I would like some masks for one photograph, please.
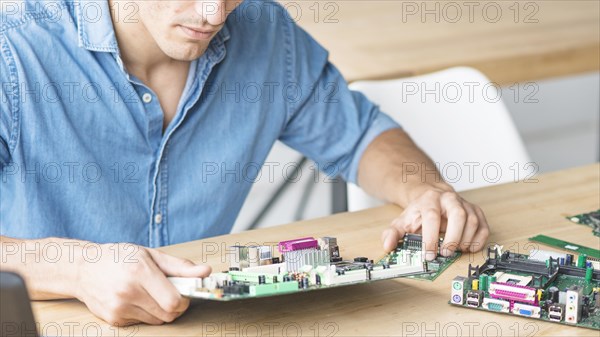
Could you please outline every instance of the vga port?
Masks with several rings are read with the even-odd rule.
[[[541,317],[541,312],[540,307],[525,304],[521,303],[515,303],[513,307],[513,313],[522,316],[529,317],[533,317],[537,318]]]

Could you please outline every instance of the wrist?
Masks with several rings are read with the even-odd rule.
[[[85,272],[81,270],[85,266],[83,254],[83,247],[88,242],[77,240],[73,240],[58,238],[49,238],[44,240],[53,245],[58,244],[61,248],[61,256],[58,262],[51,265],[47,275],[53,275],[52,279],[57,280],[57,282],[51,291],[60,297],[75,298],[80,299],[80,289],[82,284],[81,277]]]

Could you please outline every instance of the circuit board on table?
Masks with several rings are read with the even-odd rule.
[[[587,213],[577,215],[568,217],[566,218],[575,223],[588,226],[592,228],[592,233],[596,236],[600,236],[600,208],[599,210]]]
[[[434,261],[425,261],[423,257],[421,235],[407,234],[396,249],[375,262],[365,257],[357,257],[351,260],[345,260],[340,255],[336,237],[326,237],[315,239],[310,237],[280,242],[277,247],[281,257],[273,257],[271,246],[231,246],[227,255],[230,267],[228,271],[212,274],[206,278],[169,278],[182,295],[192,298],[200,298],[209,300],[226,301],[272,296],[352,285],[387,279],[402,277],[410,277],[428,280],[433,280],[460,256],[459,251],[449,257],[438,256]]]
[[[540,250],[532,251],[530,255],[518,254],[507,251],[503,253],[501,247],[488,248],[488,257],[483,265],[474,267],[470,264],[467,276],[458,276],[452,281],[450,303],[458,306],[531,318],[574,326],[600,330],[600,261],[587,257],[583,254],[577,257],[571,254]]]

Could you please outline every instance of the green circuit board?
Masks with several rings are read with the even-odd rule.
[[[530,241],[538,242],[543,244],[564,250],[572,252],[579,254],[585,254],[589,257],[600,260],[600,250],[565,241],[550,237],[545,235],[540,234],[533,237],[529,238]]]
[[[599,210],[577,215],[567,217],[567,219],[575,223],[588,226],[592,228],[592,233],[596,236],[600,236],[600,208]]]
[[[186,297],[218,301],[228,301],[273,296],[367,283],[382,280],[403,277],[408,277],[432,281],[460,256],[459,251],[449,257],[439,255],[434,261],[424,261],[420,235],[407,234],[395,250],[376,261],[363,257],[357,257],[353,259],[344,259],[340,256],[336,238],[327,237],[317,240],[313,238],[305,238],[280,242],[279,247],[281,257],[274,257],[265,246],[232,246],[232,254],[228,255],[230,266],[228,271],[212,274],[206,278],[169,278],[180,293]]]
[[[500,247],[488,251],[488,259],[480,266],[473,267],[469,264],[468,277],[457,276],[452,282],[450,304],[467,308],[524,317],[573,326],[600,330],[600,263],[583,259],[562,252],[537,251],[538,257],[534,259],[534,254],[528,255],[509,252],[502,252]]]

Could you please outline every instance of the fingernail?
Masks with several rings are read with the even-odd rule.
[[[427,251],[426,254],[426,259],[427,261],[431,261],[435,259],[436,257],[436,256],[435,252],[431,251]]]
[[[452,253],[452,251],[448,248],[444,248],[441,253],[442,253],[443,256],[447,257],[451,255]]]

